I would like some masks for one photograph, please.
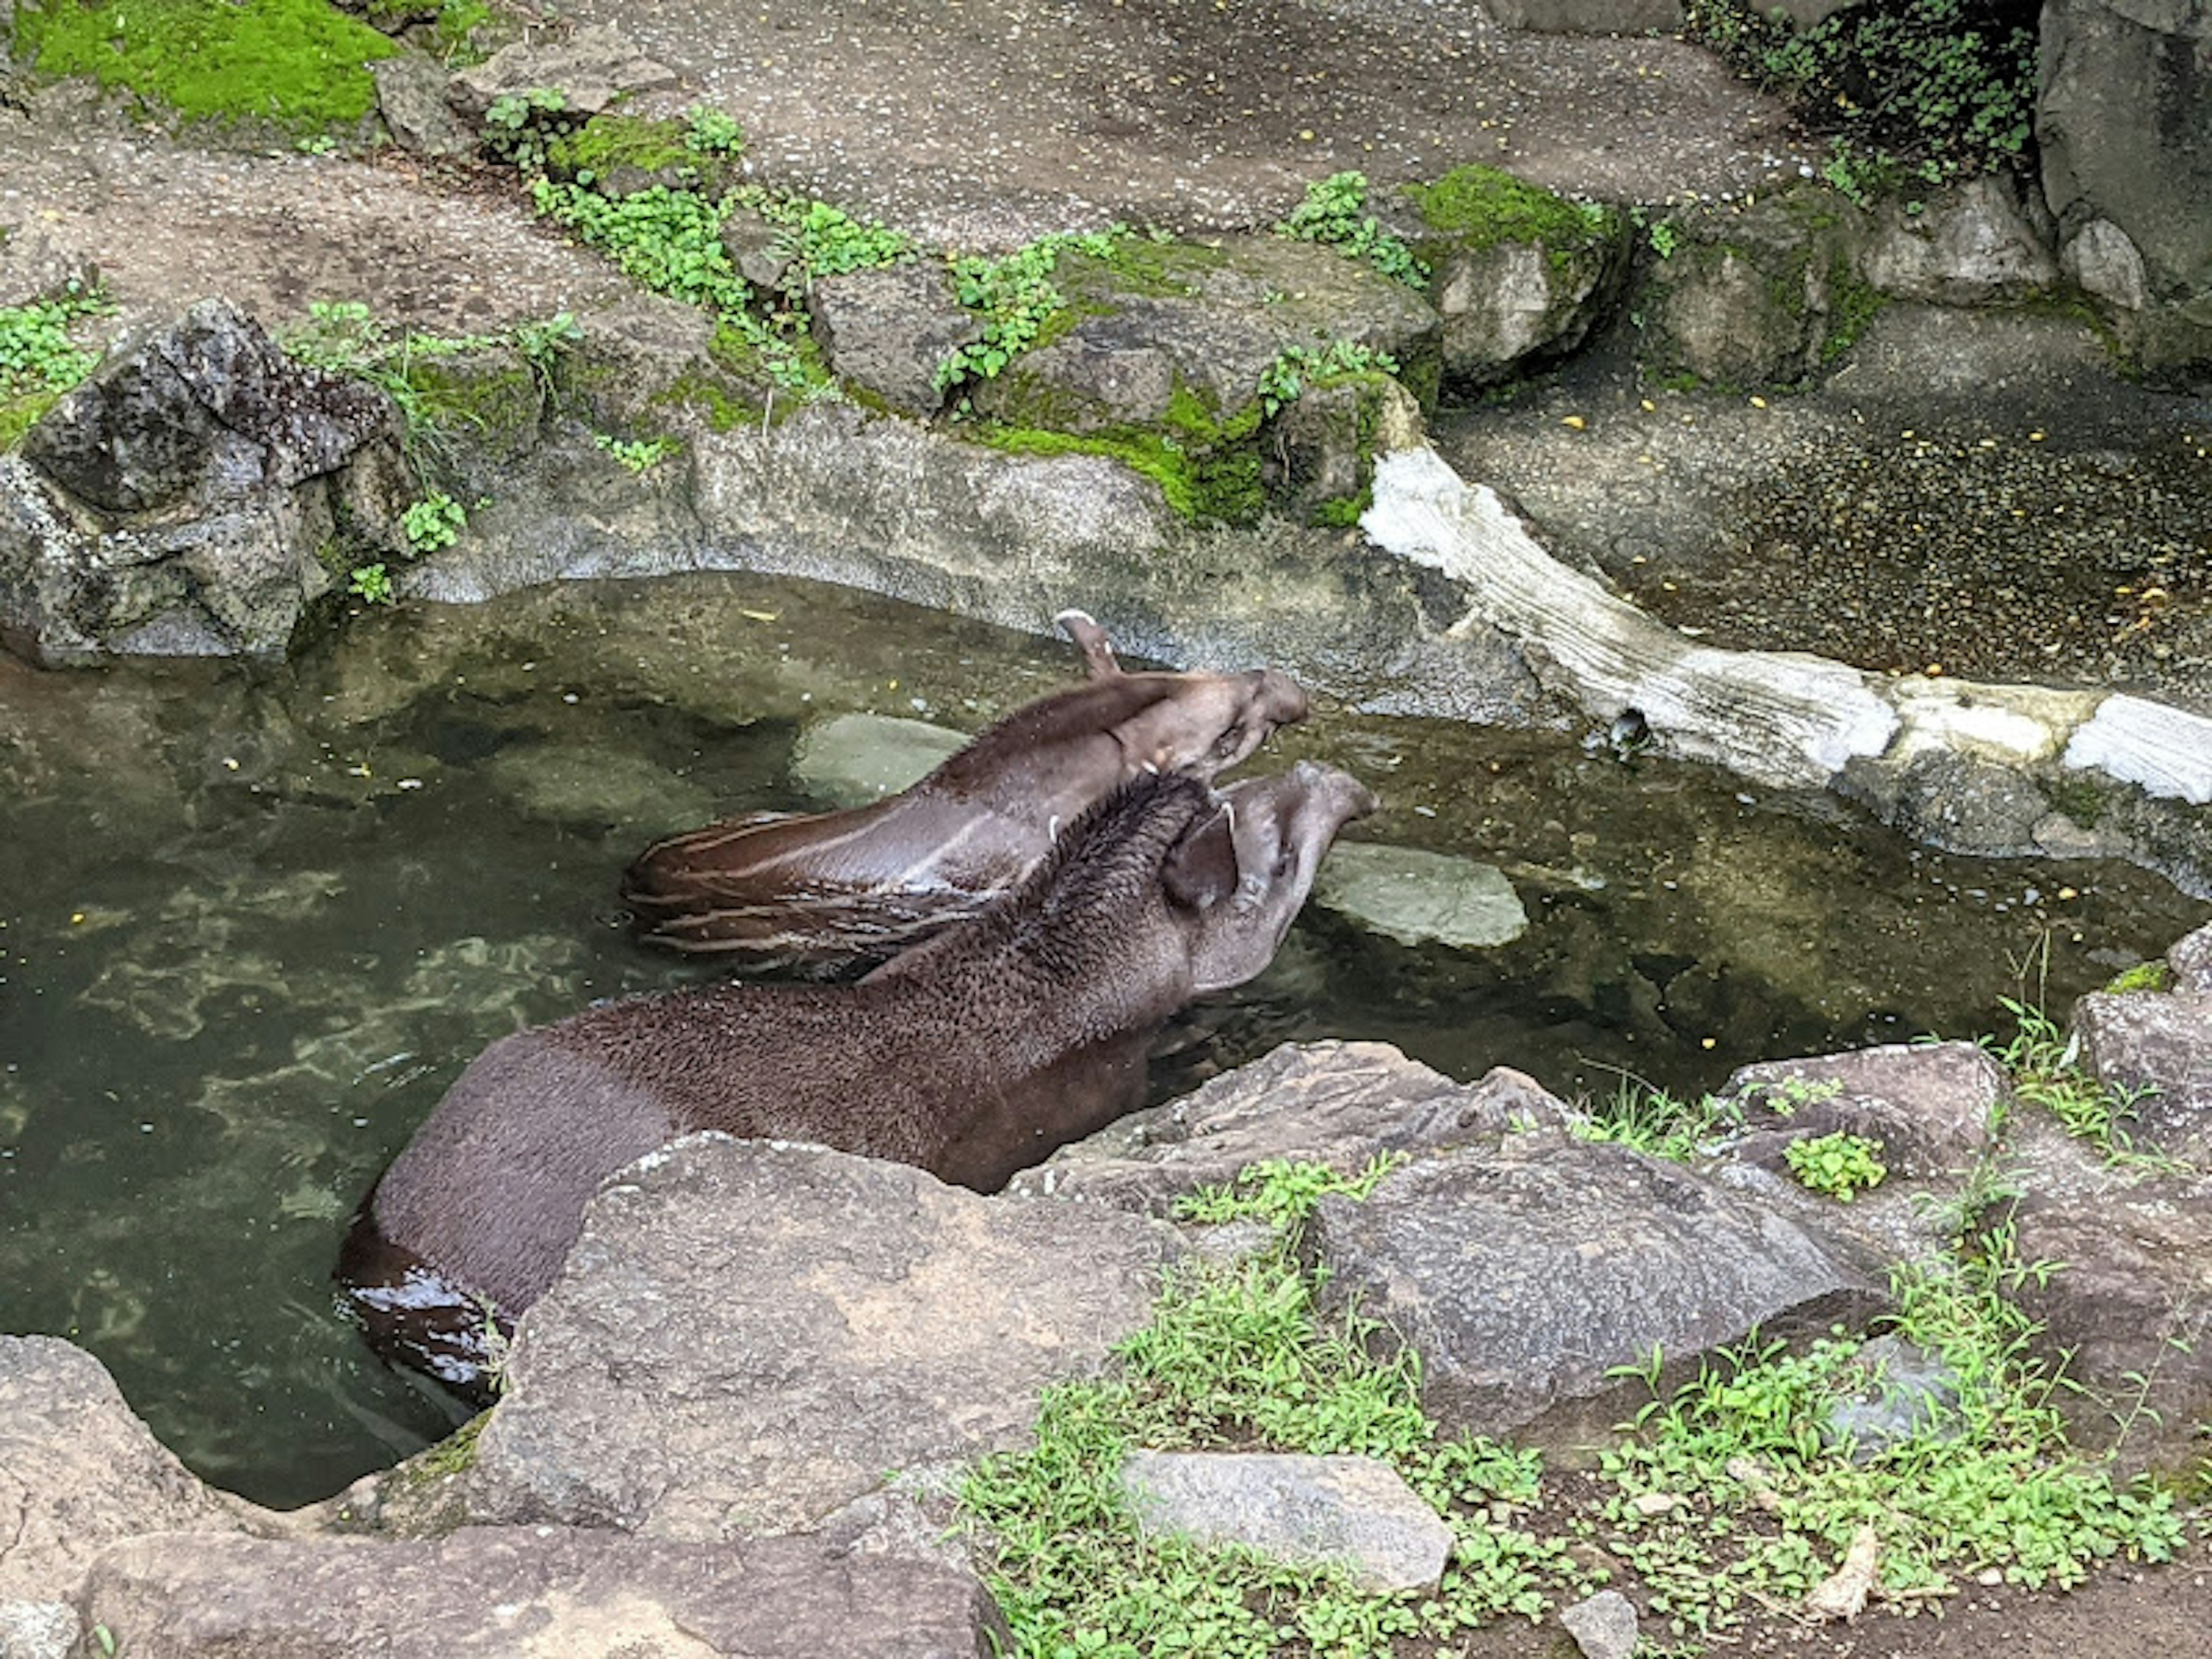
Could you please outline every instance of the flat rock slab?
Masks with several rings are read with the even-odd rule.
[[[1014,1178],[1007,1191],[1091,1200],[1165,1215],[1177,1199],[1203,1186],[1224,1184],[1249,1165],[1273,1160],[1317,1162],[1351,1174],[1377,1156],[1462,1146],[1498,1137],[1516,1126],[1562,1124],[1574,1114],[1527,1075],[1495,1067],[1475,1085],[1462,1085],[1382,1042],[1324,1041],[1286,1046],[1212,1080],[1183,1098],[1129,1116]]]
[[[1238,1543],[1289,1564],[1346,1566],[1363,1588],[1381,1594],[1435,1588],[1453,1543],[1450,1529],[1388,1463],[1360,1455],[1138,1452],[1131,1454],[1121,1471],[1122,1484],[1146,1532],[1191,1537],[1206,1543]]]
[[[105,1546],[139,1534],[155,1531],[229,1532],[245,1525],[249,1506],[212,1491],[188,1472],[131,1411],[106,1370],[93,1356],[58,1338],[0,1336],[0,1601],[52,1604],[72,1598],[87,1566]]]
[[[1528,931],[1528,916],[1510,880],[1495,866],[1449,854],[1369,843],[1345,842],[1335,847],[1315,887],[1315,901],[1368,930],[1411,945],[1435,942],[1459,950],[1486,950],[1510,943]]]
[[[1422,1356],[1425,1404],[1449,1427],[1495,1435],[1530,1425],[1553,1410],[1608,1392],[1610,1368],[1644,1364],[1657,1347],[1668,1360],[1686,1360],[1749,1333],[1871,1310],[1877,1297],[1832,1245],[1747,1195],[1726,1190],[1687,1168],[1552,1131],[1537,1131],[1419,1161],[1389,1176],[1368,1200],[1323,1199],[1307,1226],[1305,1251],[1328,1275],[1324,1300],[1379,1321]]]
[[[1989,1150],[1992,1116],[2010,1096],[2008,1076],[1995,1059],[1974,1044],[1954,1042],[1934,1044],[1894,1044],[1807,1059],[1761,1062],[1738,1069],[1726,1089],[1743,1104],[1753,1133],[1738,1153],[1751,1162],[1778,1164],[1790,1142],[1840,1133],[1877,1140],[1893,1174],[1926,1176],[1970,1167]]]
[[[1160,1266],[1181,1248],[1164,1224],[1101,1209],[982,1198],[907,1167],[818,1149],[703,1134],[677,1142],[613,1179],[594,1202],[562,1278],[521,1322],[505,1395],[479,1436],[477,1463],[462,1480],[461,1507],[472,1521],[557,1521],[676,1538],[711,1539],[802,1529],[881,1485],[891,1473],[939,1468],[1021,1444],[1034,1423],[1037,1392],[1049,1382],[1089,1371],[1150,1316]]]
[[[2212,1152],[2212,992],[2179,990],[2172,992],[2089,993],[2075,1003],[2069,1028],[2081,1066],[2126,1100],[2126,1111],[2118,1126],[2140,1150],[2157,1150],[2199,1159]]]
[[[209,1539],[166,1534],[133,1540],[106,1551],[88,1578],[87,1612],[132,1659],[198,1659],[248,1653],[269,1659],[374,1654],[384,1659],[443,1659],[456,1654],[641,1656],[810,1659],[827,1653],[861,1659],[984,1659],[1008,1638],[996,1607],[970,1574],[896,1556],[838,1556],[810,1540],[787,1538],[710,1545],[644,1540],[603,1532],[534,1528],[465,1528],[438,1542]]]

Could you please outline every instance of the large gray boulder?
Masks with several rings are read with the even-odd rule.
[[[374,1654],[390,1659],[441,1659],[457,1653],[729,1656],[733,1659],[810,1659],[830,1653],[857,1659],[987,1659],[1009,1639],[998,1610],[972,1575],[936,1564],[896,1557],[840,1554],[803,1538],[688,1544],[635,1539],[605,1532],[537,1528],[465,1528],[439,1541],[279,1541],[156,1535],[108,1549],[89,1575],[88,1618],[109,1632],[120,1652],[152,1659],[211,1659],[248,1652],[269,1659]]]
[[[1159,1267],[1181,1248],[1165,1225],[1100,1209],[985,1199],[908,1167],[812,1148],[702,1134],[678,1142],[615,1178],[595,1200],[562,1277],[521,1322],[502,1399],[477,1437],[476,1463],[460,1480],[459,1510],[473,1521],[567,1522],[683,1539],[716,1539],[810,1528],[881,1486],[893,1472],[928,1472],[1022,1443],[1045,1383],[1088,1371],[1149,1316]]]
[[[2109,3],[2107,0],[2051,0],[2042,10],[2037,130],[2045,195],[2057,220],[2071,273],[2100,299],[2146,371],[2158,377],[2203,384],[2212,380],[2212,11],[2201,3],[2158,6]]]
[[[1514,1128],[1564,1124],[1573,1112],[1525,1074],[1498,1066],[1474,1085],[1462,1085],[1381,1042],[1325,1041],[1288,1045],[1210,1081],[1187,1097],[1133,1114],[1016,1176],[1007,1190],[1096,1201],[1162,1215],[1199,1187],[1224,1185],[1252,1164],[1279,1160],[1322,1164],[1352,1174],[1379,1157],[1491,1143]]]
[[[2007,173],[1986,173],[1961,185],[1908,202],[1887,198],[1878,211],[1871,241],[1861,258],[1860,273],[1875,289],[1898,298],[1957,307],[2016,303],[2042,295],[2054,287],[2060,275],[2041,201]]]
[[[113,1542],[151,1532],[231,1533],[252,1523],[258,1511],[204,1485],[161,1445],[129,1408],[104,1367],[93,1356],[57,1338],[0,1336],[0,1603],[62,1604],[75,1600],[85,1571],[99,1552]]]
[[[0,635],[40,660],[56,663],[117,653],[279,653],[334,578],[318,556],[346,528],[374,546],[397,546],[398,516],[410,492],[400,457],[401,422],[395,404],[380,390],[294,362],[252,319],[226,301],[210,300],[119,346],[94,376],[63,398],[0,464]]]
[[[1746,1193],[1728,1190],[1686,1167],[1549,1130],[1416,1161],[1386,1177],[1366,1200],[1324,1198],[1306,1227],[1308,1261],[1326,1271],[1325,1304],[1352,1307],[1421,1355],[1424,1403],[1449,1429],[1577,1436],[1615,1419],[1613,1368],[1645,1364],[1656,1349],[1668,1361],[1687,1362],[1758,1329],[1773,1334],[1871,1310],[1880,1298],[1840,1249]]]
[[[2001,1218],[2011,1226],[2013,1253],[2021,1262],[2051,1264],[2051,1271],[2023,1276],[2014,1292],[2021,1309],[2039,1326],[2036,1350],[2048,1366],[2063,1369],[2071,1385],[2052,1395],[2079,1443],[2117,1448],[2124,1472],[2150,1468],[2175,1473],[2195,1466],[2203,1450],[2199,1425],[2212,1419],[2212,1182],[2200,1176],[2112,1164],[2046,1119],[2028,1115],[2015,1130],[2013,1182],[2025,1194]]]

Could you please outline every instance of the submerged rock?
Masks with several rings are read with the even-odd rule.
[[[1528,932],[1528,916],[1511,884],[1496,866],[1451,855],[1370,843],[1344,842],[1334,848],[1314,891],[1316,902],[1367,929],[1407,945],[1436,942],[1461,951],[1492,948],[1510,943]]]
[[[838,809],[865,805],[907,788],[970,741],[969,735],[919,720],[857,713],[839,715],[807,726],[795,745],[790,771],[791,781],[810,796]]]

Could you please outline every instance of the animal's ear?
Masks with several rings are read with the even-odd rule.
[[[1083,611],[1072,609],[1058,613],[1054,621],[1079,647],[1084,658],[1090,678],[1095,680],[1116,677],[1122,673],[1109,636],[1097,622]]]
[[[1203,820],[1197,821],[1170,850],[1160,872],[1163,886],[1172,899],[1196,909],[1208,909],[1229,898],[1238,888],[1240,872],[1233,830],[1233,815],[1226,804],[1218,804]]]

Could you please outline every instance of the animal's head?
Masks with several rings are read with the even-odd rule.
[[[1265,969],[1308,896],[1322,859],[1344,824],[1376,810],[1376,798],[1348,773],[1303,760],[1285,774],[1238,781],[1217,797],[1213,809],[1182,836],[1164,861],[1161,879],[1188,940],[1194,994],[1220,990],[1245,982]]]
[[[1035,962],[1071,986],[1109,979],[1132,1007],[1165,1001],[1170,1012],[1189,996],[1243,983],[1265,969],[1307,896],[1322,857],[1343,823],[1375,810],[1376,799],[1357,780],[1337,769],[1304,761],[1285,775],[1245,781],[1218,794],[1190,775],[1141,775],[1087,812],[1001,913]]]
[[[1273,668],[1234,674],[1192,673],[1126,676],[1123,684],[1152,690],[1155,696],[1115,728],[1130,770],[1180,771],[1205,781],[1246,759],[1279,727],[1304,720],[1310,705],[1305,691],[1286,675]]]

